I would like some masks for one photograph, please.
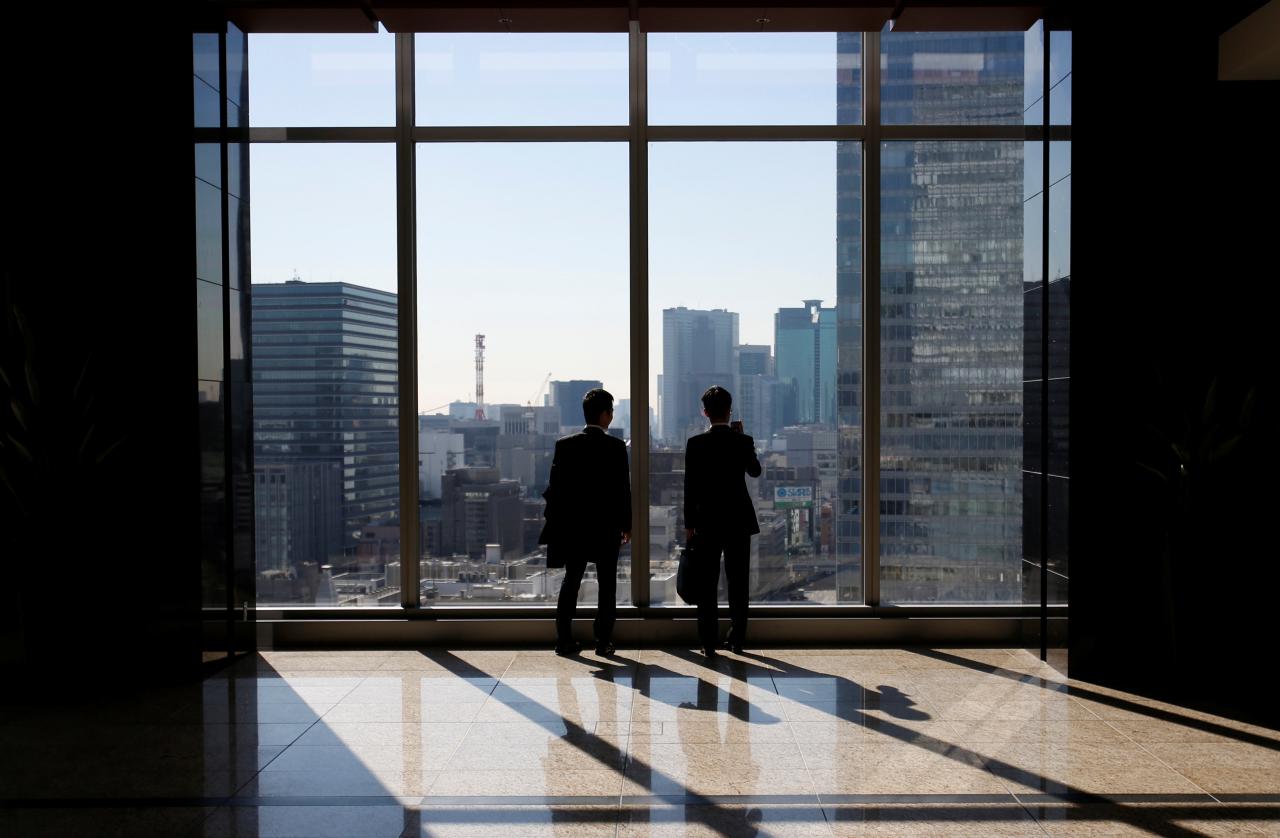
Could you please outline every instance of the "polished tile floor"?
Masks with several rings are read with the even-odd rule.
[[[548,651],[262,652],[192,687],[157,690],[126,702],[91,699],[72,715],[65,707],[0,707],[0,835],[403,836],[743,836],[1280,835],[1280,732],[1067,679],[1023,650],[870,649],[850,650],[770,650],[723,658],[713,666],[687,650],[622,650],[611,658],[558,658]]]

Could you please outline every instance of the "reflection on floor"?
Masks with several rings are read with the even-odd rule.
[[[0,835],[410,836],[869,835],[1280,835],[1280,732],[1067,679],[1022,650],[862,649],[854,650],[771,650],[723,657],[713,666],[686,650],[621,650],[612,658],[560,658],[547,651],[264,652],[191,687],[148,692],[146,699],[93,705],[69,719],[65,708],[11,707],[0,709]]]

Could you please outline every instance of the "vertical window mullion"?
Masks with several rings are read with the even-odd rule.
[[[398,353],[397,376],[399,440],[400,548],[401,607],[413,609],[420,607],[419,556],[419,519],[417,369],[416,150],[414,143],[414,33],[395,34],[397,254],[397,341]]]
[[[861,533],[864,605],[880,605],[880,511],[879,507],[881,394],[880,297],[881,250],[880,233],[881,112],[880,55],[881,37],[879,32],[866,32],[863,36],[863,108],[866,133],[863,151],[863,214],[862,360],[862,428],[862,529]]]
[[[634,17],[629,24],[629,174],[630,326],[631,432],[632,529],[631,558],[632,604],[640,609],[650,605],[649,574],[649,380],[648,195],[647,84],[647,37]]]

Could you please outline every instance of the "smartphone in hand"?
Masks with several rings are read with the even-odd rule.
[[[744,433],[744,428],[742,420],[735,420],[730,423],[730,427],[735,431],[740,433]]]

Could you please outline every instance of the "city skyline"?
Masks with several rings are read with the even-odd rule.
[[[751,488],[763,529],[752,547],[754,596],[814,602],[849,602],[861,599],[862,357],[862,143],[842,141],[651,142],[647,185],[648,340],[632,340],[627,143],[424,143],[417,148],[418,411],[423,417],[423,559],[457,561],[462,577],[491,594],[516,591],[543,558],[534,540],[553,438],[574,428],[568,391],[599,385],[629,401],[646,386],[656,421],[649,478],[653,601],[663,601],[679,547],[683,441],[706,426],[697,397],[711,383],[727,387],[750,416],[766,472]],[[883,601],[1011,601],[1021,596],[1022,526],[1024,289],[1037,280],[1027,269],[1038,242],[1023,239],[1027,175],[1038,178],[1037,161],[1019,141],[888,141],[879,148],[880,329],[880,557]],[[1025,74],[1030,33],[919,34],[883,38],[882,114],[886,124],[1018,124],[1037,106]],[[255,193],[256,240],[298,217],[321,219],[302,246],[323,263],[326,249],[342,253],[334,268],[356,266],[360,247],[378,253],[380,283],[395,289],[385,245],[345,235],[344,215],[369,223],[362,203],[380,203],[393,180],[387,146],[293,155],[267,145],[253,150],[253,166],[267,165],[268,197]],[[820,38],[834,69],[828,78],[833,124],[860,119],[859,34]],[[316,210],[342,192],[306,180],[302,168],[329,173],[346,152],[364,158],[347,176],[356,182],[379,181],[334,215]],[[485,335],[483,414],[475,408],[476,334]],[[632,345],[648,347],[648,381],[629,380]],[[419,104],[442,92],[428,82],[418,88]],[[755,55],[726,62],[741,69],[761,59]],[[283,271],[283,249],[269,255]]]

